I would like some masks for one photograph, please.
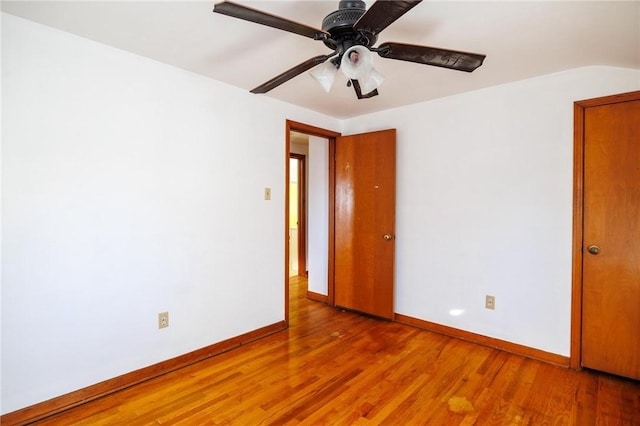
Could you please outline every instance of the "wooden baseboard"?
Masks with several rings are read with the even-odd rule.
[[[328,302],[328,296],[313,292],[309,291],[307,291],[306,296],[309,299],[315,301],[326,303]]]
[[[200,349],[108,380],[96,384],[7,414],[0,416],[0,425],[25,425],[96,399],[116,392],[151,379],[209,358],[283,330],[287,328],[286,322],[282,321]]]
[[[394,321],[452,337],[515,354],[557,365],[564,367],[569,367],[569,357],[564,356],[548,352],[522,345],[490,337],[426,321],[396,313]]]

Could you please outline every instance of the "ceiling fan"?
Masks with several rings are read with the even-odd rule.
[[[460,71],[471,72],[482,65],[485,55],[424,46],[391,42],[386,42],[374,47],[380,32],[423,0],[400,1],[378,0],[367,10],[365,2],[357,0],[340,0],[338,9],[324,18],[320,29],[229,1],[220,2],[214,6],[214,12],[294,33],[303,36],[322,41],[333,53],[313,57],[297,65],[255,88],[250,91],[257,94],[266,93],[302,73],[321,64],[325,64],[311,73],[328,92],[338,69],[342,69],[348,79],[348,84],[353,86],[358,99],[368,98],[378,95],[377,87],[383,78],[372,66],[372,51],[384,58],[400,60],[441,67]]]

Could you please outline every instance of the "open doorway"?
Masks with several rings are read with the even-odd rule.
[[[331,234],[329,219],[332,207],[328,200],[332,199],[330,182],[332,165],[328,160],[333,154],[335,139],[339,133],[287,120],[286,129],[285,214],[285,323],[289,324],[289,314],[290,278],[308,276],[308,287],[305,293],[308,298],[331,303],[331,287],[328,282],[332,269],[329,238]],[[311,184],[316,181],[314,174],[319,172],[324,175],[325,185],[323,190]],[[314,164],[314,157],[324,157],[323,165]],[[313,194],[320,195],[326,200],[324,204],[318,203]],[[300,160],[300,155],[304,160],[304,165],[300,168],[300,162],[291,162],[291,158]],[[324,243],[320,248],[314,241],[318,240],[318,234]],[[297,259],[297,275],[291,264]],[[302,185],[305,193],[301,198],[298,194]],[[323,223],[324,228],[318,227],[319,218]],[[303,206],[299,206],[300,202],[295,202],[296,197],[303,202]],[[321,286],[321,291],[314,291],[315,286]],[[299,230],[303,227],[303,236],[299,236]],[[291,229],[297,224],[297,229]],[[295,185],[290,184],[293,179]],[[296,218],[291,217],[297,214]]]
[[[291,151],[289,161],[289,236],[289,277],[307,277],[306,260],[306,242],[307,224],[306,194],[307,190],[305,173],[306,169],[305,163],[306,155],[296,153],[304,149],[296,146],[300,144],[292,142]],[[302,139],[298,136],[295,136],[296,141]]]

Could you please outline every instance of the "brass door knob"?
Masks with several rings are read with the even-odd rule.
[[[595,255],[599,254],[600,250],[600,249],[598,246],[594,245],[590,245],[587,249],[589,253]]]
[[[385,234],[383,237],[384,240],[389,241],[393,239],[393,236],[390,234]]]

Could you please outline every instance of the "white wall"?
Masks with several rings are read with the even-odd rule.
[[[398,313],[567,356],[570,351],[570,306],[571,284],[573,101],[640,89],[639,71],[604,67],[587,67],[351,119],[345,124],[343,135],[387,128],[397,128],[397,197],[396,282],[395,309]],[[484,309],[485,294],[496,296],[496,311]],[[451,310],[463,310],[462,315],[454,316]]]
[[[328,128],[340,128],[337,120],[234,88],[203,77],[11,16],[2,14],[2,346],[2,413],[7,413],[283,320],[284,316],[284,221],[285,119],[290,119]],[[164,310],[170,313],[170,328],[158,331],[156,315]],[[263,200],[263,187],[272,187],[272,201]]]
[[[300,154],[301,155],[307,156],[308,154],[308,144],[293,143],[293,141],[290,146],[290,153]]]
[[[308,200],[309,224],[308,245],[309,249],[308,280],[308,290],[315,293],[327,295],[328,269],[328,193],[329,189],[328,172],[328,140],[321,137],[309,136],[309,145],[308,168],[309,183]]]
[[[2,281],[2,238],[2,226],[3,222],[2,220],[3,204],[2,189],[3,185],[2,178],[2,140],[4,139],[3,122],[3,117],[2,108],[3,102],[0,102],[0,397],[1,399],[2,379],[2,348],[3,344],[2,331],[2,290],[3,286]],[[0,45],[0,81],[2,75],[3,59],[1,54],[2,48]],[[3,88],[4,84],[0,84],[0,99],[2,99]],[[0,19],[0,35],[2,32],[2,19]],[[0,415],[2,412],[2,403],[0,398]]]

